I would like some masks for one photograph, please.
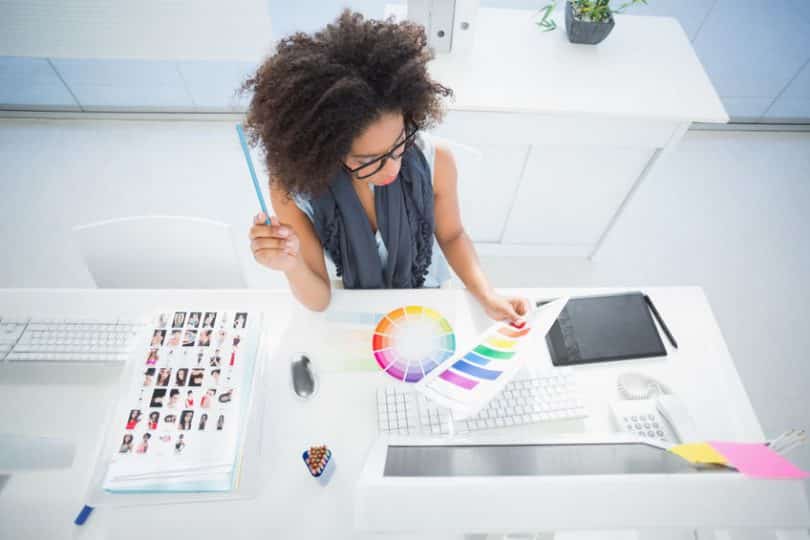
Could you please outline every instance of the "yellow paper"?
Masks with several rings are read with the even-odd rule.
[[[728,465],[727,460],[706,442],[702,443],[692,443],[677,445],[670,448],[669,451],[694,464],[709,464]]]

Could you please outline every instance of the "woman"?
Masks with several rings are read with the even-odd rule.
[[[128,433],[123,436],[121,445],[118,451],[123,454],[130,453],[132,452],[133,440],[133,435]]]
[[[208,389],[205,394],[201,397],[200,407],[205,409],[210,408],[211,405],[216,393],[216,389]]]
[[[275,52],[242,87],[253,92],[246,124],[252,141],[262,145],[270,178],[270,196],[276,215],[267,226],[264,214],[256,215],[250,234],[253,257],[265,267],[284,272],[296,299],[312,310],[325,310],[331,299],[331,286],[324,253],[334,265],[344,287],[368,289],[437,287],[449,277],[444,258],[493,320],[517,320],[529,310],[526,299],[497,295],[485,277],[459,214],[456,167],[450,150],[436,145],[421,131],[436,124],[442,117],[442,98],[451,96],[453,91],[430,79],[426,66],[431,57],[423,28],[407,21],[399,23],[364,20],[362,15],[345,11],[335,22],[313,36],[299,33],[281,40]],[[435,249],[434,236],[441,251]]]
[[[175,386],[185,386],[188,372],[188,368],[180,368],[176,372]]]
[[[160,368],[158,374],[158,378],[155,386],[168,386],[170,381],[171,369],[167,368]]]
[[[181,453],[185,446],[184,438],[184,434],[180,434],[175,445],[175,452],[177,453]]]
[[[142,437],[142,442],[137,445],[135,452],[139,454],[143,454],[147,452],[149,447],[149,439],[151,438],[151,434],[145,432]]]
[[[178,404],[180,392],[178,389],[174,388],[170,390],[168,408],[171,409],[178,409]]]
[[[150,346],[153,347],[158,347],[162,346],[166,334],[166,330],[155,330],[152,338]]]
[[[134,429],[137,425],[141,418],[141,411],[137,409],[133,409],[130,413],[128,420],[126,424],[126,430],[130,430]]]
[[[155,411],[154,411],[149,414],[148,429],[151,430],[156,430],[158,425],[159,419],[159,413]]]
[[[194,398],[192,390],[188,390],[187,395],[185,402],[185,406],[188,407],[193,407],[194,405]]]
[[[144,373],[144,381],[143,386],[152,386],[154,382],[154,380],[155,368],[147,368]]]
[[[187,410],[182,412],[179,423],[178,428],[180,430],[191,430],[192,428],[193,411]]]
[[[207,422],[208,417],[208,413],[203,413],[200,417],[199,425],[198,426],[198,430],[205,430]]]

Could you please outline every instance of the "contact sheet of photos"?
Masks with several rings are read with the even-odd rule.
[[[248,333],[258,332],[257,326],[247,312],[199,311],[176,311],[157,314],[147,350],[143,353],[138,376],[128,392],[125,416],[114,421],[118,429],[120,443],[108,471],[104,488],[111,491],[133,486],[143,486],[160,477],[165,487],[167,475],[186,487],[191,480],[204,480],[209,472],[220,476],[236,468],[244,409],[242,401],[250,388],[248,375],[252,374],[257,339]],[[253,350],[244,350],[249,342]]]

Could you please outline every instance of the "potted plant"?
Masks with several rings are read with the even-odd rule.
[[[610,0],[567,0],[565,16],[567,37],[571,43],[588,44],[597,44],[606,38],[616,24],[612,14],[622,12],[626,8],[638,3],[646,4],[648,0],[629,0],[617,8],[610,8]],[[536,23],[545,31],[555,30],[557,24],[549,18],[556,4],[556,0],[541,9],[542,19]]]

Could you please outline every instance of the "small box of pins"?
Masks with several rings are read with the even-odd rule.
[[[311,475],[316,478],[322,483],[327,483],[334,468],[332,456],[332,451],[324,445],[319,446],[312,446],[303,453],[302,457]]]

